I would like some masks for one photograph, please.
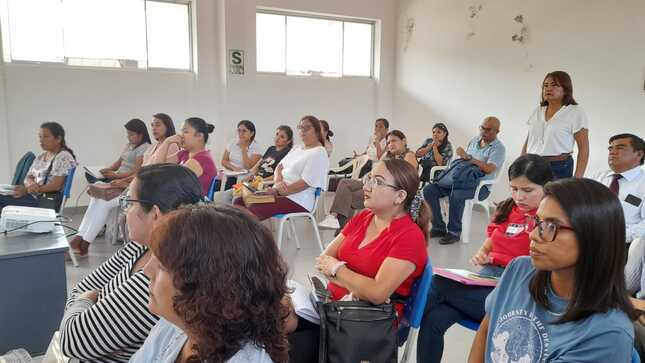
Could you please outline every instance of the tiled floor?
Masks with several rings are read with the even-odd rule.
[[[478,241],[467,244],[461,243],[445,246],[439,245],[436,238],[430,241],[428,249],[433,265],[443,267],[470,268],[468,261],[485,237],[485,218],[483,212],[476,210],[473,214],[472,241]],[[289,265],[291,278],[302,283],[306,283],[307,273],[314,273],[314,259],[320,252],[312,232],[312,228],[304,222],[297,222],[297,232],[300,238],[302,248],[297,251],[294,241],[284,241],[282,246],[284,257]],[[89,256],[80,260],[80,267],[73,267],[70,261],[67,266],[67,281],[68,291],[84,276],[113,254],[120,246],[114,246],[100,238],[91,245]],[[465,362],[474,336],[473,332],[459,326],[454,326],[447,332],[443,362],[455,363],[460,362]],[[82,218],[83,209],[67,212],[73,220],[72,225],[77,226]],[[333,239],[333,233],[328,230],[322,230],[322,239],[325,244]],[[413,356],[412,362],[416,362]]]

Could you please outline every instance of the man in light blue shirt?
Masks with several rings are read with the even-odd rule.
[[[431,236],[435,237],[442,236],[439,244],[451,244],[459,241],[462,228],[461,221],[466,200],[473,199],[476,187],[464,189],[440,187],[437,183],[430,183],[423,189],[424,197],[430,206],[433,214]],[[485,175],[479,180],[486,180],[493,179],[497,176],[505,161],[505,147],[497,137],[500,130],[500,121],[495,117],[486,117],[480,127],[480,135],[472,139],[465,150],[461,147],[457,148],[455,152],[458,157],[471,163],[479,168]],[[442,216],[439,198],[449,196],[449,220],[447,228]],[[486,186],[480,191],[479,200],[484,199],[491,193]]]

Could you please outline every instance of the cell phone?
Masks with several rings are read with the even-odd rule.
[[[318,301],[327,302],[331,300],[331,293],[327,289],[325,285],[320,278],[316,276],[312,276],[308,274],[308,277],[311,284],[314,295]]]
[[[243,182],[242,185],[247,188],[247,189],[253,193],[257,193],[258,191],[257,189],[252,186],[249,182]]]

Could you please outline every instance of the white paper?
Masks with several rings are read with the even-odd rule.
[[[287,286],[294,291],[291,294],[291,298],[296,315],[316,324],[320,324],[320,319],[317,311],[312,302],[311,292],[301,284],[293,280],[287,280]]]

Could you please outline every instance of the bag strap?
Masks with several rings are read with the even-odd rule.
[[[55,160],[59,153],[56,153],[50,162],[50,163],[47,170],[45,175],[45,179],[43,185],[46,185],[49,177],[53,168],[53,164]]]
[[[319,315],[320,319],[319,348],[319,352],[318,363],[327,363],[327,329],[328,329],[326,321],[326,315],[323,302],[317,302],[317,308]]]

